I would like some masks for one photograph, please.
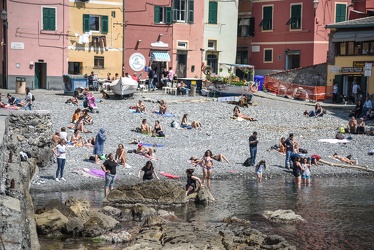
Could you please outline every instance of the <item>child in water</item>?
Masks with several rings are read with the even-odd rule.
[[[257,182],[260,182],[258,183],[262,182],[262,174],[263,170],[267,169],[266,168],[266,164],[265,160],[261,160],[255,167],[255,169],[257,176]]]
[[[308,162],[308,158],[304,157],[306,158],[303,158],[303,161],[301,167],[302,165],[302,183],[305,184],[310,184],[310,164]]]
[[[203,184],[202,186],[200,178],[193,176],[194,169],[187,169],[186,172],[187,176],[186,193],[186,197],[190,192],[195,190],[196,188],[196,181],[198,182],[201,187],[203,187]]]

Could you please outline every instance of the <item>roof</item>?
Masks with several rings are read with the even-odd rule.
[[[370,17],[361,18],[357,19],[340,22],[326,25],[326,28],[346,29],[351,28],[369,28],[373,27],[374,29],[374,16],[370,16]]]

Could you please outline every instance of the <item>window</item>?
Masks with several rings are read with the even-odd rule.
[[[339,48],[339,55],[346,55],[346,44],[347,43],[343,42],[338,45],[340,45]]]
[[[342,56],[353,55],[373,55],[374,53],[374,42],[339,42],[341,43],[337,43],[336,48],[337,46],[337,51],[336,55]]]
[[[347,51],[347,55],[354,55],[354,42],[348,42]]]
[[[218,59],[217,55],[213,54],[209,54],[211,55],[207,55],[207,65],[211,66],[212,68],[212,73],[213,73],[217,74],[218,70]]]
[[[286,24],[286,25],[290,25],[290,29],[293,30],[297,29],[301,29],[301,16],[302,12],[301,9],[301,5],[299,4],[294,4],[296,5],[291,5],[291,17]]]
[[[339,22],[346,21],[346,4],[336,4],[336,5],[335,22],[337,23]]]
[[[108,16],[92,15],[83,14],[83,32],[91,32],[89,31],[96,32],[100,32],[104,34],[108,33]]]
[[[154,23],[157,24],[163,23],[170,24],[172,23],[172,14],[171,16],[172,10],[171,12],[171,7],[154,6]]]
[[[248,64],[248,51],[238,51],[236,57],[236,64]]]
[[[208,23],[211,24],[217,24],[218,5],[218,2],[216,1],[209,1],[209,8]]]
[[[173,21],[176,22],[184,22],[193,23],[194,21],[194,0],[173,0]]]
[[[178,41],[177,43],[177,47],[181,49],[187,49],[188,47],[188,43],[183,41]]]
[[[208,40],[208,50],[216,50],[216,41],[214,40]]]
[[[241,18],[243,19],[239,19],[238,28],[238,35],[239,37],[243,37],[250,36],[250,18]]]
[[[82,63],[80,62],[68,62],[68,70],[69,74],[77,75],[81,74]]]
[[[92,67],[97,68],[104,68],[104,57],[99,56],[95,56],[94,59],[94,66]]]
[[[264,49],[264,63],[272,63],[273,61],[273,49]]]
[[[43,7],[42,10],[42,18],[43,26],[42,24],[43,30],[48,30],[55,31],[56,29],[56,9],[54,8],[49,8]]]
[[[259,25],[259,27],[262,27],[262,30],[272,30],[273,28],[272,18],[273,16],[273,6],[263,6],[263,18]]]

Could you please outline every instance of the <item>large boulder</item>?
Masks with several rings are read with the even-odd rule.
[[[73,211],[63,203],[60,200],[56,199],[51,199],[53,200],[49,200],[47,204],[44,207],[44,211],[47,211],[55,209],[62,213],[63,215],[67,217],[72,217],[70,216],[74,215]]]
[[[73,235],[80,235],[84,228],[83,220],[77,217],[73,217],[69,219],[69,220],[62,229],[62,232],[66,234]]]
[[[117,233],[111,232],[104,235],[99,236],[98,239],[109,242],[114,243],[126,243],[131,241],[132,239],[132,235],[125,231],[122,231]]]
[[[88,212],[89,218],[84,224],[84,228],[82,232],[82,235],[88,237],[95,237],[103,234],[106,232],[111,230],[115,228],[119,222],[113,218],[102,213],[93,211]]]
[[[143,204],[162,205],[167,205],[180,204],[185,203],[185,191],[183,187],[179,184],[172,181],[167,180],[165,181],[149,181],[143,182],[133,185],[124,185],[115,190],[112,190],[107,197],[107,201],[112,204],[132,204],[139,203]]]
[[[62,214],[59,210],[55,209],[53,209],[45,212],[41,214],[35,215],[36,226],[37,228],[38,233],[46,235],[48,234],[55,233],[56,231],[60,232],[61,230],[65,225],[68,221],[68,218]]]
[[[78,200],[72,197],[69,197],[65,202],[65,206],[69,208],[73,211],[75,215],[78,215],[85,212],[90,211],[90,202],[86,200]]]
[[[280,210],[270,211],[266,210],[268,211],[264,211],[263,216],[272,222],[281,223],[288,223],[303,222],[305,221],[301,216],[296,214],[291,210]]]

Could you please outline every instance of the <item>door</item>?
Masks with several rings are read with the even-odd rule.
[[[300,50],[286,50],[285,53],[285,70],[293,69],[295,68],[299,68],[300,66]]]
[[[177,66],[176,73],[179,79],[180,78],[186,78],[187,72],[187,54],[177,54]]]
[[[37,89],[46,89],[46,85],[47,79],[46,81],[47,64],[45,63],[36,62],[35,65],[35,75],[34,77],[35,81],[34,88]]]

